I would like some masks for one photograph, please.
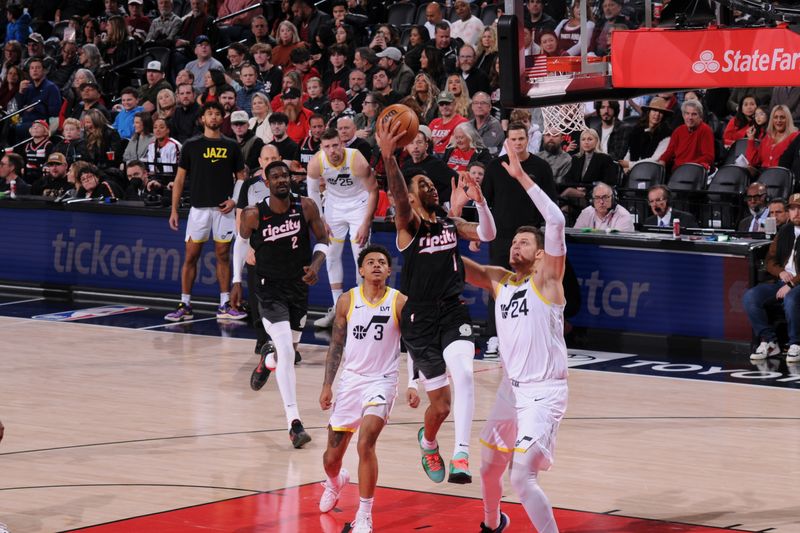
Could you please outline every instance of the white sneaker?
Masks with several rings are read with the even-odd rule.
[[[796,344],[791,344],[787,352],[786,361],[787,363],[791,363],[800,362],[800,345]]]
[[[326,329],[331,327],[333,323],[335,316],[335,307],[331,307],[325,315],[314,322],[314,327]]]
[[[493,336],[488,339],[484,353],[484,358],[494,358],[498,357],[499,353],[499,340],[497,336]]]
[[[328,480],[322,483],[322,484],[325,489],[320,499],[319,508],[320,512],[326,513],[333,509],[338,501],[341,490],[349,483],[350,477],[346,469],[342,468],[339,474],[339,487],[337,488],[333,487]]]
[[[761,342],[755,352],[750,355],[750,359],[759,360],[778,355],[781,353],[780,347],[776,342],[772,341],[768,342],[764,341],[765,342]],[[800,346],[798,346],[798,353],[800,353]]]
[[[351,524],[351,533],[372,533],[373,531],[371,516],[366,514],[357,513],[356,518]]]

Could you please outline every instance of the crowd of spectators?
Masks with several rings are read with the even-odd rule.
[[[666,93],[627,101],[607,100],[587,104],[587,125],[582,132],[545,131],[539,110],[501,108],[496,21],[504,6],[458,0],[451,4],[333,0],[320,9],[313,0],[288,0],[263,6],[254,0],[148,0],[28,3],[6,5],[0,105],[7,118],[0,125],[10,168],[23,164],[0,183],[0,190],[9,190],[15,180],[15,193],[145,200],[161,195],[166,204],[185,140],[202,132],[198,120],[202,104],[217,100],[225,110],[222,133],[238,142],[251,175],[259,172],[260,148],[273,144],[299,177],[319,145],[322,132],[335,127],[346,145],[362,151],[381,181],[382,170],[374,138],[376,118],[384,107],[401,102],[416,111],[424,127],[400,157],[403,167],[422,166],[432,175],[444,202],[449,198],[450,179],[480,163],[491,182],[491,162],[502,154],[510,123],[522,123],[527,131],[528,153],[548,164],[559,199],[571,221],[605,229],[603,197],[614,196],[612,212],[624,207],[617,190],[637,165],[662,165],[664,177],[686,164],[701,166],[707,183],[724,163],[739,166],[754,183],[764,169],[781,166],[800,173],[800,139],[794,121],[800,118],[800,89],[784,87]],[[590,32],[589,53],[600,56],[610,55],[611,34],[617,29],[636,27],[644,17],[637,3],[626,0],[593,0],[582,14],[579,2],[528,0],[524,4],[525,54],[553,56],[580,54],[580,25],[585,18]],[[396,4],[410,4],[418,24],[394,25],[387,23]],[[743,194],[730,200],[754,220],[762,221],[766,203],[757,213]],[[98,185],[83,185],[83,175],[96,176]],[[594,191],[599,182],[611,188]],[[591,207],[600,213],[580,214]],[[381,205],[390,205],[382,192]]]

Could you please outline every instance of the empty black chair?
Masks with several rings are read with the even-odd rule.
[[[664,183],[665,175],[665,167],[655,162],[645,161],[636,164],[632,167],[623,183],[625,188],[630,189],[647,190],[650,186]]]
[[[485,26],[490,26],[494,23],[497,18],[498,13],[499,5],[495,4],[484,6],[481,11],[480,18]]]
[[[736,161],[739,156],[745,154],[747,150],[748,140],[747,138],[737,140],[729,149],[723,164],[726,165],[733,165]]]
[[[415,16],[417,8],[415,4],[411,3],[396,3],[389,6],[388,11],[387,23],[395,26],[399,28],[413,24],[415,20]]]
[[[705,167],[699,164],[691,163],[686,163],[674,169],[669,179],[668,186],[672,191],[679,191],[690,192],[702,190],[704,188],[707,175],[707,171]]]
[[[773,199],[780,198],[787,199],[793,191],[793,176],[791,171],[783,167],[771,167],[763,170],[757,181],[767,186],[768,194],[768,198]]]
[[[727,165],[719,168],[708,187],[708,204],[703,210],[703,218],[707,222],[703,225],[714,228],[726,228],[731,229],[735,228],[736,222],[741,218],[744,206],[742,198],[750,182],[750,176],[744,168],[733,165]],[[718,192],[724,194],[712,194],[712,192]]]

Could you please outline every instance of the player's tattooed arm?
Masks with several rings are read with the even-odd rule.
[[[381,121],[377,124],[376,139],[380,149],[387,177],[388,187],[394,197],[396,210],[395,221],[396,228],[404,230],[408,228],[412,222],[414,214],[408,196],[408,189],[394,154],[398,147],[398,140],[404,135],[399,130],[399,122],[393,123],[388,130]]]
[[[336,303],[336,311],[332,331],[332,336],[326,357],[325,364],[325,372],[324,381],[319,399],[320,407],[324,410],[329,409],[332,405],[332,386],[337,372],[341,362],[347,335],[347,316],[351,302],[350,293],[349,291],[342,294]]]

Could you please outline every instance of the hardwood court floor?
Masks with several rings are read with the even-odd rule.
[[[302,418],[314,440],[304,451],[290,448],[280,399],[273,379],[258,394],[247,387],[254,361],[253,341],[0,317],[0,418],[6,426],[6,437],[0,445],[0,519],[13,533],[65,530],[240,497],[267,497],[261,493],[295,487],[313,487],[324,478],[321,465],[327,415],[319,410],[317,400],[323,372],[324,346],[303,346],[303,363],[296,368]],[[800,426],[797,390],[571,370],[570,405],[560,431],[554,470],[541,476],[543,486],[557,508],[719,527],[748,531],[800,532]],[[375,503],[375,515],[393,506],[390,488],[469,498],[480,497],[478,432],[491,406],[501,370],[498,363],[476,362],[476,409],[472,445],[473,485],[434,485],[422,474],[415,437],[423,413],[398,402],[379,443],[381,493]],[[291,507],[281,509],[288,521],[280,528],[236,527],[242,531],[323,531],[317,515],[313,527],[292,526]],[[602,526],[602,517],[593,523],[591,516],[579,525],[562,525],[562,531],[635,531],[624,527]],[[481,518],[478,504],[469,507],[453,531],[476,531]],[[345,518],[353,518],[356,487],[352,485],[340,504]],[[452,423],[447,422],[439,440],[447,456],[453,444]],[[344,460],[355,481],[357,462],[354,446]],[[522,518],[509,531],[530,531]],[[507,482],[507,501],[517,501]],[[652,531],[678,531],[653,526]]]

